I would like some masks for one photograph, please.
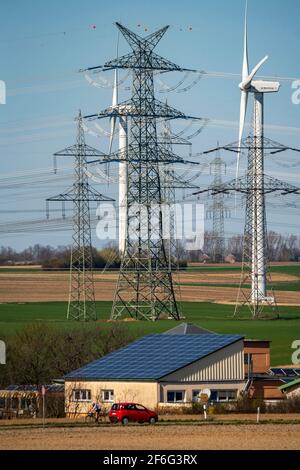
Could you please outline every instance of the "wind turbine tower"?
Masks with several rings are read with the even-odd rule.
[[[122,255],[125,251],[126,232],[127,218],[127,166],[126,161],[121,161],[123,162],[119,162],[119,250]],[[119,151],[121,151],[125,148],[127,148],[128,141],[127,126],[127,119],[123,117],[119,121]]]
[[[237,167],[235,180],[227,182],[213,188],[209,187],[193,194],[208,192],[214,194],[221,193],[238,192],[246,196],[246,216],[243,243],[243,254],[241,278],[234,315],[245,305],[250,309],[253,318],[257,318],[263,310],[265,305],[274,307],[276,303],[273,295],[268,296],[267,285],[268,264],[265,195],[278,191],[283,195],[294,193],[299,194],[299,188],[264,173],[264,163],[265,151],[272,155],[288,150],[298,151],[300,150],[276,142],[264,137],[264,93],[277,93],[281,84],[275,81],[253,80],[257,72],[269,56],[264,57],[253,69],[250,74],[248,68],[247,31],[247,9],[246,7],[244,37],[244,51],[242,73],[242,80],[239,86],[241,92],[240,115],[239,138],[236,142],[204,152],[206,154],[221,149],[237,153]],[[243,138],[243,134],[249,93],[253,96],[253,119],[251,133],[247,138]],[[239,166],[240,154],[242,150],[248,151],[248,166],[245,176],[239,176]],[[243,286],[250,281],[251,285],[250,290]]]
[[[241,91],[240,114],[239,137],[239,146],[237,164],[236,178],[238,178],[241,145],[247,109],[248,95],[250,92],[254,97],[253,113],[252,134],[253,144],[250,151],[249,166],[248,171],[249,175],[252,179],[252,185],[255,190],[250,192],[247,198],[247,206],[246,235],[251,234],[251,299],[253,304],[256,305],[262,302],[272,303],[272,299],[267,296],[267,267],[266,244],[266,226],[265,203],[264,178],[264,95],[267,93],[274,93],[278,92],[280,86],[279,82],[260,80],[253,80],[257,72],[269,57],[265,56],[254,68],[249,75],[248,62],[247,33],[247,10],[246,8],[244,34],[244,49],[242,73],[242,80],[239,86]]]
[[[119,169],[119,239],[118,241],[119,251],[122,256],[125,250],[127,215],[127,162],[125,161],[119,161],[118,165]],[[119,135],[118,148],[120,153],[126,151],[128,143],[128,123],[126,115],[119,114],[111,117],[110,143],[109,148],[109,152],[111,155],[113,141],[117,118],[118,120],[119,127],[118,131]],[[112,109],[119,109],[118,88],[118,69],[115,69],[112,102]]]

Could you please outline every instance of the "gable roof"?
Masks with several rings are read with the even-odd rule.
[[[173,335],[157,334],[150,334],[126,346],[88,364],[66,375],[64,380],[85,380],[116,379],[124,380],[128,379],[149,380],[157,380],[202,358],[244,338],[238,335],[202,334]]]
[[[164,332],[163,334],[185,334],[183,335],[190,334],[211,334],[215,333],[206,329],[193,324],[194,323],[188,323],[184,322],[180,324],[171,329]]]

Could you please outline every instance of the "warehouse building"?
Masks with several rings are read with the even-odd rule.
[[[201,390],[209,389],[211,393],[210,399],[214,401],[226,401],[236,400],[245,387],[244,368],[244,337],[237,335],[227,335],[213,333],[188,324],[183,329],[182,325],[163,334],[150,334],[124,347],[86,365],[81,368],[70,373],[65,378],[65,397],[66,411],[68,415],[75,415],[87,412],[92,401],[100,401],[108,406],[115,401],[131,401],[141,403],[150,408],[154,408],[158,406],[181,405],[190,403],[197,399]]]

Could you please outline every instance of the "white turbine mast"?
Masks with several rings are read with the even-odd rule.
[[[239,86],[241,93],[240,110],[239,137],[237,161],[236,172],[236,182],[239,174],[239,167],[241,147],[247,109],[248,97],[248,93],[252,93],[254,98],[253,117],[254,161],[254,165],[252,187],[256,188],[252,200],[252,240],[251,298],[253,303],[263,302],[267,300],[267,284],[266,280],[267,268],[266,240],[265,211],[264,178],[264,150],[263,146],[264,138],[264,94],[278,92],[280,86],[280,82],[260,80],[253,80],[257,72],[269,57],[267,56],[260,60],[250,73],[248,65],[247,28],[247,2],[246,4],[244,34],[244,47],[242,73],[242,80]]]
[[[126,161],[120,161],[119,164],[119,252],[124,254],[125,248],[126,231],[127,221],[127,165]],[[113,116],[110,121],[111,127],[110,132],[109,153],[111,153],[117,119],[118,119],[119,129],[119,151],[124,151],[128,144],[127,117],[119,115],[117,116]],[[118,68],[115,69],[112,99],[112,109],[120,109],[118,102]],[[118,36],[117,47],[117,58],[118,56],[118,46],[119,38]]]

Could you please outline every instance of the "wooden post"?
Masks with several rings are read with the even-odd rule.
[[[207,417],[206,404],[203,405],[204,414],[204,418],[206,421]]]
[[[45,396],[46,390],[44,384],[42,387],[42,406],[43,422],[43,429],[45,426]]]

